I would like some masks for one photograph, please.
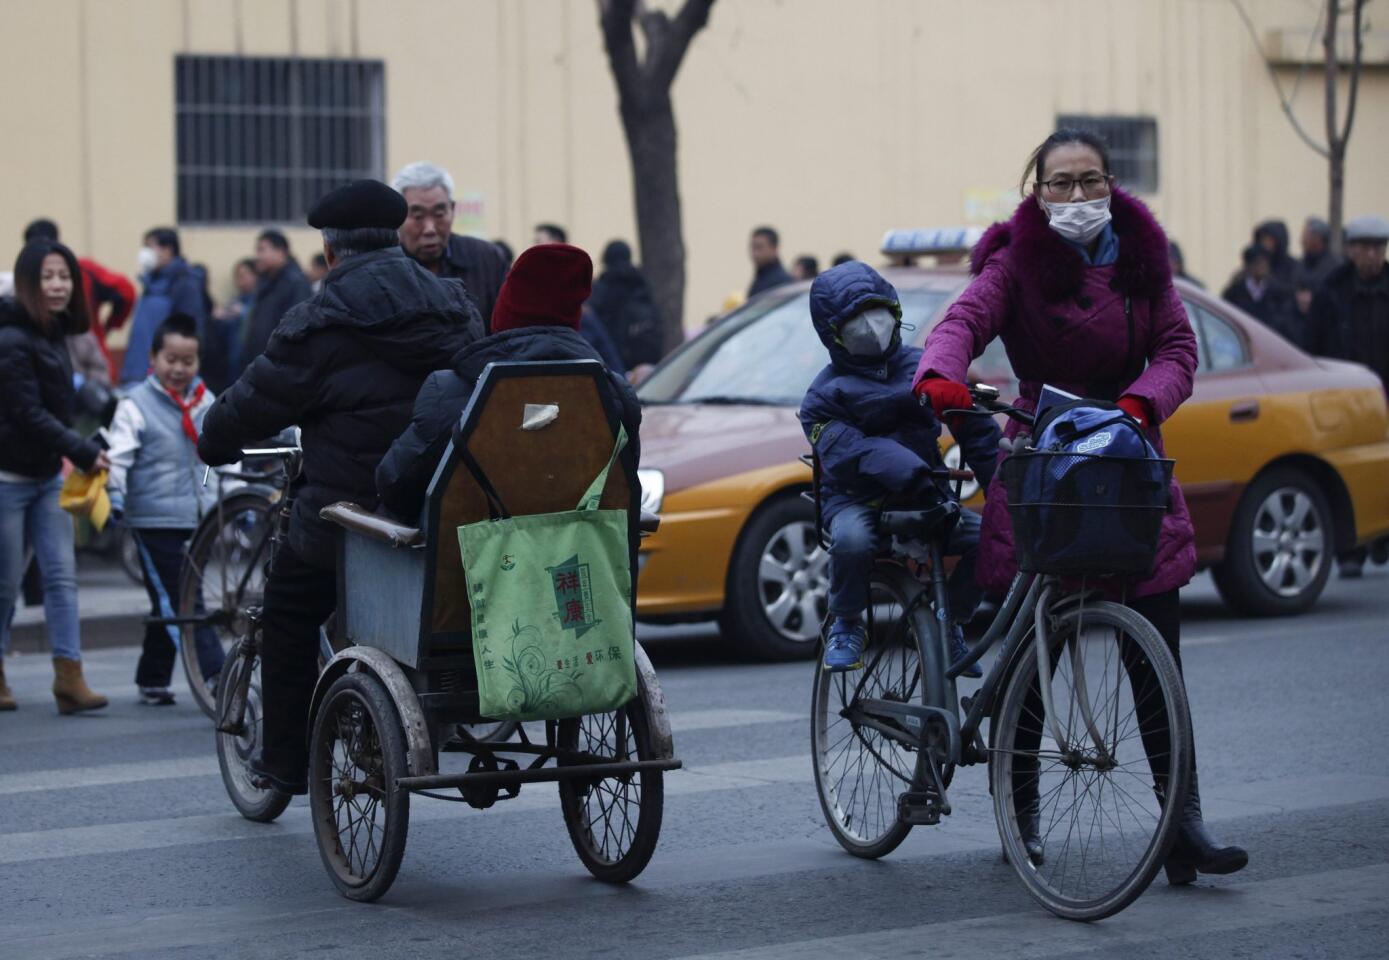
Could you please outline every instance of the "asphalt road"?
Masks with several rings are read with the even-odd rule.
[[[302,801],[271,826],[248,823],[233,812],[217,775],[210,726],[186,697],[173,709],[135,705],[132,648],[92,651],[87,672],[114,704],[98,716],[58,718],[46,689],[51,676],[44,656],[12,656],[6,665],[22,709],[0,716],[0,958],[138,957],[517,957],[966,958],[979,957],[1384,957],[1389,951],[1389,765],[1384,729],[1389,685],[1389,570],[1378,568],[1360,582],[1334,581],[1315,614],[1288,621],[1244,621],[1226,616],[1204,580],[1187,590],[1185,654],[1208,817],[1220,836],[1248,847],[1252,864],[1242,873],[1175,890],[1160,880],[1127,912],[1088,927],[1055,919],[1033,903],[1001,859],[982,767],[958,772],[952,794],[956,813],[937,828],[918,827],[897,852],[880,862],[857,861],[838,850],[822,821],[811,780],[807,718],[810,666],[730,663],[701,629],[648,639],[671,708],[683,770],[667,775],[664,829],[654,861],[636,883],[615,889],[589,879],[570,847],[553,787],[539,784],[487,811],[416,798],[404,865],[393,889],[378,905],[355,905],[337,897],[323,872]]]

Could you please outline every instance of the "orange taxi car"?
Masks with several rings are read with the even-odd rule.
[[[645,508],[661,513],[661,530],[642,544],[637,617],[650,623],[720,618],[723,637],[749,656],[782,659],[813,656],[826,609],[828,557],[815,536],[812,505],[799,495],[810,486],[810,471],[797,459],[809,450],[796,415],[804,391],[828,359],[809,319],[808,282],[771,290],[724,317],[662,362],[637,391],[643,405],[641,476]],[[1314,604],[1339,554],[1389,533],[1389,421],[1384,390],[1374,373],[1356,364],[1310,357],[1244,313],[1180,280],[1177,286],[1198,335],[1199,364],[1193,396],[1164,427],[1164,437],[1195,521],[1200,565],[1211,568],[1222,597],[1241,612],[1262,615],[1299,612]],[[905,341],[918,345],[969,280],[963,269],[903,266],[881,270],[901,295]],[[973,366],[970,378],[1011,390],[1013,375],[997,340]],[[952,447],[946,462],[959,462]]]

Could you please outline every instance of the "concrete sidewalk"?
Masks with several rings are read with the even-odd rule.
[[[118,563],[86,553],[78,553],[78,601],[81,620],[81,640],[84,650],[138,644],[143,639],[143,620],[149,613],[149,601],[143,585],[132,580]],[[16,611],[12,630],[11,651],[19,653],[35,653],[48,651],[42,605],[34,607],[21,606]]]

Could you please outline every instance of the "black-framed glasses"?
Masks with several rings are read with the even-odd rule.
[[[1092,174],[1079,178],[1060,176],[1047,181],[1040,181],[1039,185],[1049,197],[1060,199],[1071,196],[1076,185],[1080,185],[1086,198],[1094,199],[1107,195],[1110,191],[1114,179],[1111,175]]]

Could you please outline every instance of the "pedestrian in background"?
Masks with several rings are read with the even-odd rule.
[[[1294,303],[1291,289],[1272,275],[1272,257],[1263,246],[1250,245],[1242,252],[1243,268],[1221,294],[1224,299],[1260,321],[1266,326],[1293,341],[1298,341],[1294,328]]]
[[[1186,272],[1183,252],[1179,244],[1174,240],[1168,240],[1168,257],[1174,279],[1182,279],[1204,290],[1204,284],[1200,281]]]
[[[406,254],[439,278],[461,279],[486,328],[490,330],[490,318],[510,261],[496,245],[483,239],[452,234],[452,226],[455,214],[454,180],[446,170],[426,162],[414,162],[400,169],[390,185],[405,197],[409,212],[399,231],[400,243]]]
[[[90,321],[90,332],[95,338],[108,368],[105,384],[110,384],[119,376],[119,369],[106,342],[107,334],[122,327],[127,321],[136,303],[136,290],[131,280],[124,275],[108,268],[91,258],[81,256],[78,260]],[[59,226],[52,220],[41,218],[31,222],[25,229],[24,240],[26,244],[35,240],[60,241]]]
[[[791,274],[796,281],[807,281],[815,279],[820,273],[818,259],[811,255],[801,255],[794,259],[791,270]]]
[[[206,280],[183,258],[179,234],[170,227],[155,227],[146,232],[137,258],[145,291],[137,304],[120,376],[121,384],[138,383],[144,379],[148,371],[149,352],[154,330],[173,313],[178,312],[193,316],[202,332],[208,319],[204,290]]]
[[[56,673],[52,690],[62,715],[105,707],[108,700],[90,690],[82,673],[73,520],[59,505],[64,457],[86,473],[111,466],[104,450],[72,429],[75,399],[71,364],[64,337],[87,331],[90,322],[76,258],[68,248],[55,241],[38,241],[25,245],[14,266],[16,299],[0,301],[0,468],[0,710],[16,707],[3,676],[3,657],[9,646],[11,620],[25,566],[26,541],[35,552],[43,582],[46,631]]]
[[[119,402],[111,428],[109,492],[113,517],[129,526],[138,548],[143,579],[150,600],[152,617],[174,617],[186,545],[203,513],[215,503],[215,488],[203,484],[204,467],[195,447],[204,417],[215,398],[198,376],[200,344],[196,320],[184,314],[173,314],[154,331],[150,361],[152,373]],[[147,623],[144,643],[135,678],[142,704],[171,705],[176,701],[170,687],[175,662],[178,627]],[[204,678],[219,675],[224,655],[217,634],[207,625],[198,626],[195,640]]]
[[[587,305],[606,330],[620,357],[620,363],[611,369],[630,370],[640,366],[659,362],[663,355],[663,332],[647,279],[633,262],[631,246],[621,239],[608,242],[602,254],[603,272],[592,285],[592,293]]]
[[[207,347],[201,359],[200,371],[204,381],[214,393],[221,393],[233,382],[243,368],[242,355],[242,338],[245,319],[249,314],[258,280],[255,260],[249,257],[238,260],[233,269],[234,296],[215,310],[204,337]]]
[[[1300,240],[1303,257],[1296,262],[1293,275],[1295,289],[1299,284],[1315,293],[1341,262],[1331,254],[1329,247],[1330,227],[1326,221],[1315,217],[1308,217],[1304,224]]]
[[[249,311],[242,325],[241,369],[253,362],[265,349],[271,335],[283,317],[293,306],[310,298],[312,294],[310,282],[292,256],[288,240],[280,230],[266,229],[257,238],[255,261],[258,280]]]
[[[1253,231],[1252,240],[1253,244],[1262,248],[1269,253],[1271,274],[1285,289],[1291,289],[1296,263],[1289,254],[1290,238],[1288,227],[1283,220],[1271,219],[1258,224]]]
[[[755,270],[754,278],[748,290],[747,296],[748,300],[768,290],[793,282],[792,276],[786,271],[779,258],[779,236],[776,230],[769,226],[759,226],[752,231],[749,243],[749,254]]]
[[[550,223],[540,223],[534,227],[532,245],[551,244],[563,244],[568,242],[567,231],[558,224]]]
[[[1311,314],[1309,340],[1312,352],[1318,355],[1359,362],[1375,370],[1389,395],[1389,265],[1386,261],[1386,249],[1389,244],[1389,219],[1377,215],[1354,218],[1346,224],[1344,237],[1346,260],[1329,274],[1314,299]],[[1367,552],[1363,547],[1340,556],[1340,575],[1345,578],[1361,577]],[[1385,556],[1386,546],[1382,540],[1376,547],[1376,559]]]

